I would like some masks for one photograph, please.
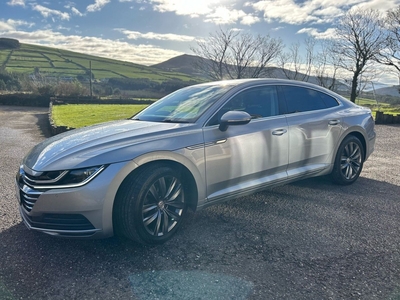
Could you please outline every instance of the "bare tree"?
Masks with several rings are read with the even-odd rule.
[[[373,82],[382,72],[382,70],[376,66],[376,64],[372,63],[366,67],[365,70],[359,77],[357,88],[357,92],[356,96],[358,97],[367,87],[371,87],[373,86]]]
[[[279,57],[280,66],[286,78],[295,80],[304,81],[308,81],[311,72],[315,57],[314,52],[315,40],[311,38],[305,39],[305,56],[301,55],[300,43],[295,43],[290,46],[289,51],[281,53]]]
[[[229,49],[233,41],[240,33],[232,30],[224,31],[221,29],[214,34],[211,34],[207,40],[197,41],[197,48],[192,48],[192,50],[195,54],[201,58],[198,62],[196,62],[194,67],[202,73],[206,74],[211,80],[220,80],[224,79],[226,72],[226,62],[228,58],[229,53]]]
[[[282,48],[282,44],[281,40],[272,38],[269,35],[265,36],[254,36],[248,33],[243,33],[230,29],[226,31],[221,29],[214,34],[211,34],[207,40],[197,42],[197,47],[191,50],[202,59],[194,66],[213,80],[251,78],[261,77],[266,75],[267,67],[277,56]]]
[[[387,13],[384,25],[387,33],[387,45],[381,51],[377,57],[377,61],[383,64],[394,68],[396,74],[399,79],[399,85],[400,83],[400,5],[396,9],[390,10]]]
[[[338,83],[337,77],[341,58],[336,54],[331,51],[332,47],[330,41],[324,40],[321,44],[319,53],[315,56],[314,69],[314,73],[317,81],[319,85],[334,91],[337,87]]]
[[[376,10],[360,10],[350,11],[341,18],[336,29],[337,38],[334,40],[332,49],[333,53],[341,57],[340,67],[344,69],[352,74],[350,100],[354,103],[357,96],[359,76],[367,70],[367,66],[374,60],[385,46],[386,42],[386,36],[382,28],[383,25],[380,13]]]

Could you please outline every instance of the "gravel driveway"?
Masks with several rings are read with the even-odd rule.
[[[43,132],[48,109],[0,106],[0,299],[400,299],[400,293],[400,173],[400,126],[376,126],[377,136],[376,150],[367,162],[359,180],[352,186],[342,187],[331,184],[327,178],[315,178],[280,187],[203,210],[192,215],[174,238],[165,244],[157,247],[146,247],[116,238],[101,240],[73,240],[59,239],[30,231],[21,223],[14,194],[14,175],[24,154],[48,134]]]

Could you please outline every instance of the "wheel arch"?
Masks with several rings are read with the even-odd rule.
[[[128,173],[120,184],[117,191],[115,198],[118,197],[118,193],[120,192],[121,188],[126,181],[135,176],[135,174],[139,174],[146,168],[155,164],[163,164],[177,170],[182,173],[182,178],[188,185],[187,191],[189,194],[189,208],[194,211],[196,210],[199,199],[204,196],[201,188],[204,187],[202,177],[198,169],[193,162],[192,162],[178,153],[168,152],[161,151],[163,152],[152,153],[144,155],[133,160],[135,167]],[[114,198],[113,211],[115,204],[115,200]]]
[[[353,130],[355,131],[350,131],[345,134],[340,142],[337,147],[336,152],[337,152],[339,148],[343,141],[344,140],[349,136],[353,136],[359,139],[363,147],[363,160],[365,160],[367,151],[368,151],[367,146],[367,144],[365,136],[359,131]]]
[[[356,131],[352,131],[347,134],[343,136],[343,138],[340,142],[337,150],[335,156],[332,166],[332,170],[330,174],[331,178],[334,183],[341,185],[349,185],[355,182],[358,178],[362,170],[366,155],[366,141],[364,135],[360,132]],[[345,150],[349,143],[355,143],[359,145],[362,156],[358,155],[357,149],[352,148]]]
[[[188,200],[189,208],[195,211],[197,207],[198,197],[198,189],[195,178],[189,169],[184,165],[180,163],[173,160],[162,159],[151,161],[146,163],[133,170],[124,180],[121,184],[119,190],[124,183],[128,178],[130,176],[136,176],[133,174],[139,174],[145,169],[151,166],[156,164],[160,164],[171,167],[172,169],[176,170],[182,174],[182,178],[185,183],[189,185],[186,191],[189,195]],[[118,196],[118,191],[117,194]]]

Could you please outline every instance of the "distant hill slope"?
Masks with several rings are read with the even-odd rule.
[[[20,45],[19,41],[15,39],[5,38],[0,38],[0,49],[16,49],[20,47]]]
[[[192,77],[181,73],[166,71],[155,68],[133,63],[99,57],[53,48],[41,46],[20,43],[19,48],[14,48],[0,49],[0,70],[5,70],[8,72],[28,74],[33,74],[35,70],[46,76],[63,77],[68,77],[75,78],[78,76],[88,76],[89,72],[89,62],[91,61],[93,75],[95,79],[112,78],[145,78],[150,80],[159,82],[177,79],[184,81],[188,81],[193,79]]]
[[[199,73],[195,68],[195,64],[200,62],[202,60],[200,57],[192,55],[184,54],[183,55],[177,56],[158,64],[152,65],[152,67],[162,70],[183,73],[188,75],[195,76],[204,77],[204,74]]]
[[[396,97],[400,97],[400,93],[399,92],[400,86],[390,86],[392,87],[387,87],[376,89],[375,92],[378,95],[388,95]]]
[[[160,70],[178,72],[193,76],[201,77],[205,78],[205,74],[201,74],[197,69],[196,71],[195,65],[201,62],[201,58],[197,56],[184,54],[170,59],[164,62],[157,64],[151,66]],[[283,69],[275,67],[268,67],[267,70],[268,77],[272,78],[283,79],[287,79],[287,78]],[[349,87],[343,84],[339,84],[338,91],[345,91],[349,90]],[[313,76],[308,77],[308,82],[318,84],[317,78]],[[287,73],[294,73],[286,70],[286,74]]]

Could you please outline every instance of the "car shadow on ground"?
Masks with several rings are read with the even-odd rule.
[[[297,289],[291,292],[293,299],[302,297],[301,291],[307,290],[311,298],[318,295],[323,298],[331,293],[349,298],[355,286],[363,291],[363,295],[371,296],[377,288],[386,292],[382,296],[392,296],[400,279],[397,267],[400,263],[397,246],[400,241],[397,232],[400,223],[398,216],[400,211],[399,186],[360,177],[355,184],[345,187],[333,185],[326,177],[305,180],[238,199],[191,214],[177,235],[167,243],[157,246],[145,246],[116,237],[102,240],[85,240],[61,239],[30,231],[21,222],[0,233],[0,266],[1,272],[0,283],[5,295],[26,299],[76,297],[95,300],[100,294],[105,299],[114,297],[123,298],[153,299],[159,297],[166,299],[187,299],[186,295],[193,295],[200,299],[231,299],[234,292],[235,299],[261,299],[261,295],[273,297],[285,291],[284,283],[289,280]],[[371,270],[376,273],[370,277],[367,273],[362,279],[357,272]],[[385,281],[377,281],[376,276],[384,276]],[[330,284],[325,294],[320,290]],[[333,261],[322,259],[333,256]],[[368,280],[376,282],[368,286]],[[308,280],[303,278],[307,272]]]

